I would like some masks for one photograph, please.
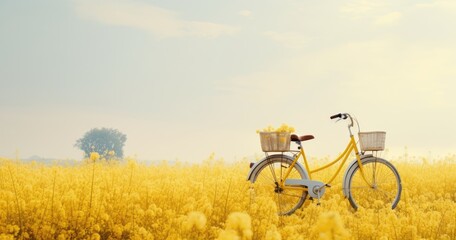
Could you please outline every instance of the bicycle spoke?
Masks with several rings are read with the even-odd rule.
[[[277,206],[277,210],[280,215],[287,215],[293,212],[303,204],[307,192],[302,189],[284,189],[282,184],[284,175],[288,173],[288,178],[293,179],[302,179],[303,177],[295,165],[291,169],[290,166],[292,162],[289,158],[278,157],[276,158],[272,158],[257,174],[254,183],[254,187],[257,191],[270,196]]]
[[[363,186],[353,187],[352,185],[351,189],[370,189],[373,187],[369,186]]]
[[[265,180],[263,181],[267,181],[266,182],[274,184],[276,181],[273,177],[274,176],[269,176],[264,174],[259,176],[263,179]]]
[[[363,163],[363,173],[357,168],[353,173],[350,179],[349,192],[349,199],[352,205],[356,208],[359,206],[367,207],[372,205],[377,200],[394,207],[398,199],[397,197],[400,192],[399,180],[392,167],[391,167],[383,160],[376,159],[371,161]],[[373,181],[371,186],[367,185],[365,180]]]
[[[380,189],[376,189],[377,191],[383,193],[386,197],[391,198],[393,197],[394,193],[395,192],[390,192]]]
[[[302,198],[302,195],[298,195],[288,194],[282,192],[281,194],[287,196],[299,198]]]
[[[281,194],[276,193],[277,199],[276,204],[279,211],[280,212],[282,212],[281,206],[280,202],[281,204],[280,195]]]
[[[273,175],[274,182],[277,182],[277,180],[274,167],[274,163],[273,163],[269,165],[268,164],[272,177]]]
[[[376,184],[376,167],[377,163],[378,162],[374,161],[372,169],[372,184]]]

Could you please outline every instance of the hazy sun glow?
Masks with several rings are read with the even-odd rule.
[[[456,32],[447,29],[456,18],[456,5],[448,1],[371,1],[361,0],[341,1],[231,2],[217,3],[205,0],[187,2],[96,0],[20,2],[7,0],[0,3],[0,109],[2,113],[0,120],[0,156],[14,157],[17,151],[22,159],[37,155],[42,157],[81,159],[82,153],[72,145],[84,132],[96,127],[117,128],[128,136],[124,154],[146,160],[177,159],[188,161],[200,161],[213,152],[229,161],[261,153],[257,130],[264,126],[288,123],[296,128],[297,134],[313,134],[317,138],[305,145],[309,156],[336,155],[345,145],[347,134],[344,124],[333,124],[328,117],[339,112],[349,112],[358,117],[363,130],[387,130],[387,148],[391,156],[404,155],[405,150],[433,158],[455,150],[452,118],[456,117],[455,94]]]

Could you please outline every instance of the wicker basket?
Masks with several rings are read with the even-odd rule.
[[[262,150],[265,152],[280,152],[289,151],[290,149],[290,133],[286,132],[260,132],[260,139]]]
[[[373,132],[359,132],[359,139],[361,150],[362,151],[380,151],[384,150],[385,142],[386,132],[380,131],[377,131]]]

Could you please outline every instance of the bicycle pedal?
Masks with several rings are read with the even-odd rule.
[[[325,184],[326,187],[330,188],[332,186],[329,184]]]

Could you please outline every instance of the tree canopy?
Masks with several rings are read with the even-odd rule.
[[[122,133],[116,129],[108,128],[95,128],[85,133],[83,137],[77,140],[74,146],[84,151],[85,157],[89,157],[91,152],[95,152],[99,153],[101,157],[109,160],[123,157],[123,147],[127,139],[126,135]]]

